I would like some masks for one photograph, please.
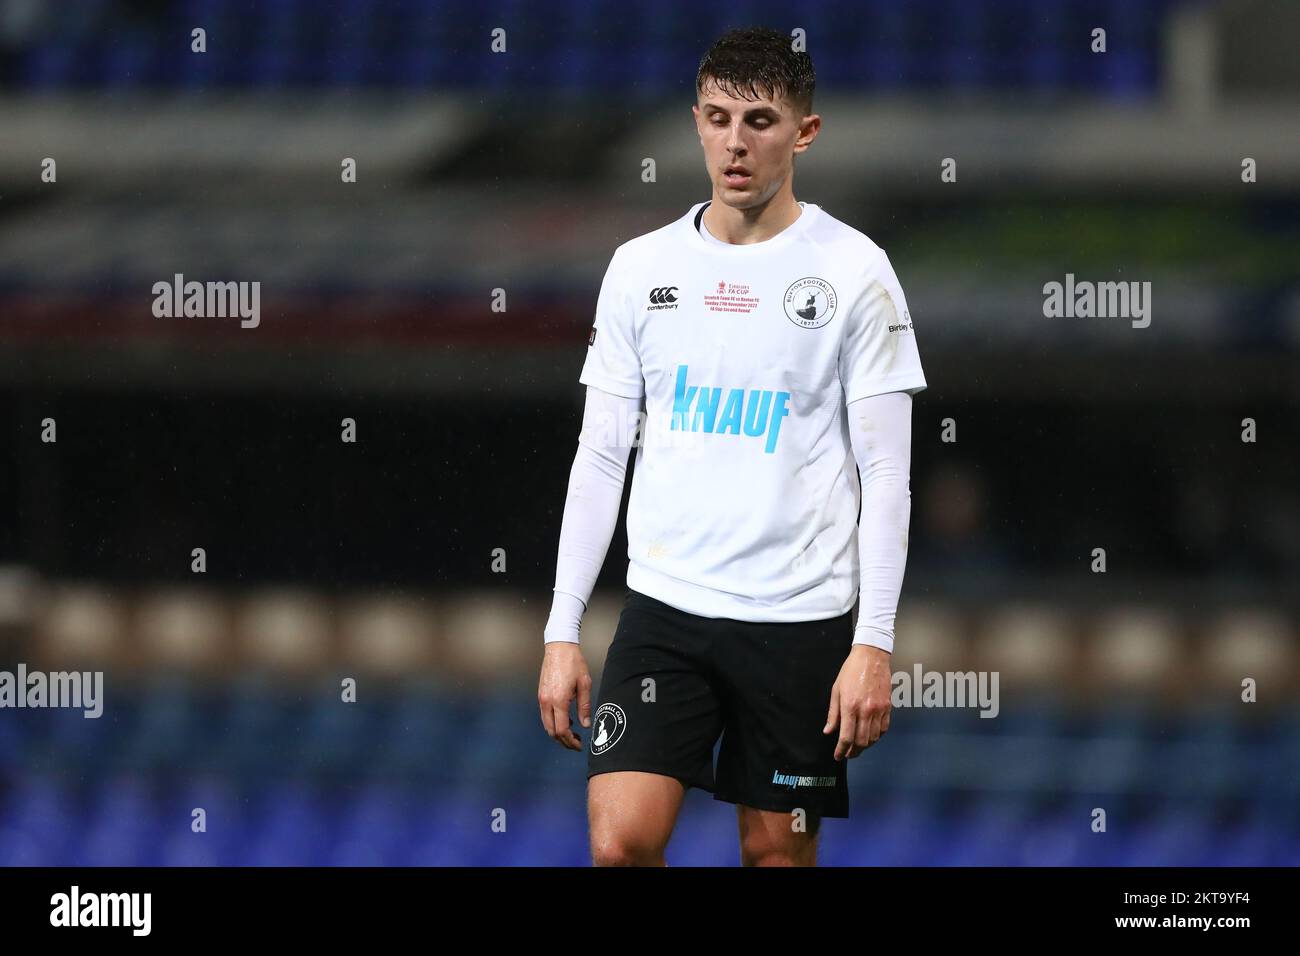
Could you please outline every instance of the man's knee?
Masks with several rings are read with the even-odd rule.
[[[820,816],[808,815],[803,825],[797,825],[796,818],[791,815],[761,812],[747,808],[742,812],[741,827],[741,860],[743,866],[816,866],[816,838],[820,827]]]
[[[743,842],[741,847],[742,865],[747,867],[816,866],[816,854],[815,835],[804,834],[797,840],[793,840],[779,845],[769,842]]]
[[[763,848],[756,850],[747,850],[742,847],[742,867],[789,867],[812,866],[815,862],[815,857],[809,850],[803,849],[798,850],[769,848]]]
[[[602,835],[593,833],[591,849],[593,866],[600,867],[635,866],[664,866],[664,847],[654,845],[647,841],[614,834]]]

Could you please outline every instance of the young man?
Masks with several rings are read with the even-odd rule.
[[[778,32],[758,29],[729,32],[709,50],[698,69],[695,117],[713,193],[675,222],[618,246],[603,280],[580,381],[589,388],[563,516],[556,579],[538,695],[546,732],[571,749],[583,749],[569,719],[575,696],[582,726],[594,728],[588,756],[590,839],[595,865],[660,865],[686,790],[696,785],[737,806],[744,865],[814,865],[819,818],[848,816],[846,764],[888,730],[894,619],[903,576],[908,534],[911,395],[926,387],[905,298],[885,253],[864,235],[792,194],[793,159],[812,145],[821,124],[811,107],[815,79],[810,59]],[[629,507],[627,597],[605,664],[593,726],[591,679],[578,646],[579,626],[617,522],[629,450],[635,443],[637,458]],[[712,751],[722,734],[716,771]]]

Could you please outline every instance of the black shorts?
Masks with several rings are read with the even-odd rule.
[[[833,759],[839,732],[824,733],[833,685],[853,643],[852,613],[817,622],[761,623],[694,616],[630,588],[604,666],[590,731],[587,777],[616,770],[661,773],[713,793],[715,799],[760,809],[789,812],[802,807],[809,817],[848,817],[847,760]],[[713,749],[721,733],[716,776],[713,765]]]

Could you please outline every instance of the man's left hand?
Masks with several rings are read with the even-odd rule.
[[[823,732],[829,734],[839,727],[839,737],[834,756],[836,760],[855,757],[878,740],[889,728],[891,704],[891,653],[870,645],[854,645],[840,672],[832,690],[827,723]]]

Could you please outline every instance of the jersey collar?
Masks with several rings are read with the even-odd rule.
[[[703,213],[712,200],[695,204],[683,219],[688,224],[691,244],[699,248],[717,252],[724,255],[751,255],[785,247],[797,237],[807,230],[820,210],[815,204],[799,201],[804,210],[798,219],[775,236],[761,242],[746,244],[719,244],[705,240],[700,231]]]

